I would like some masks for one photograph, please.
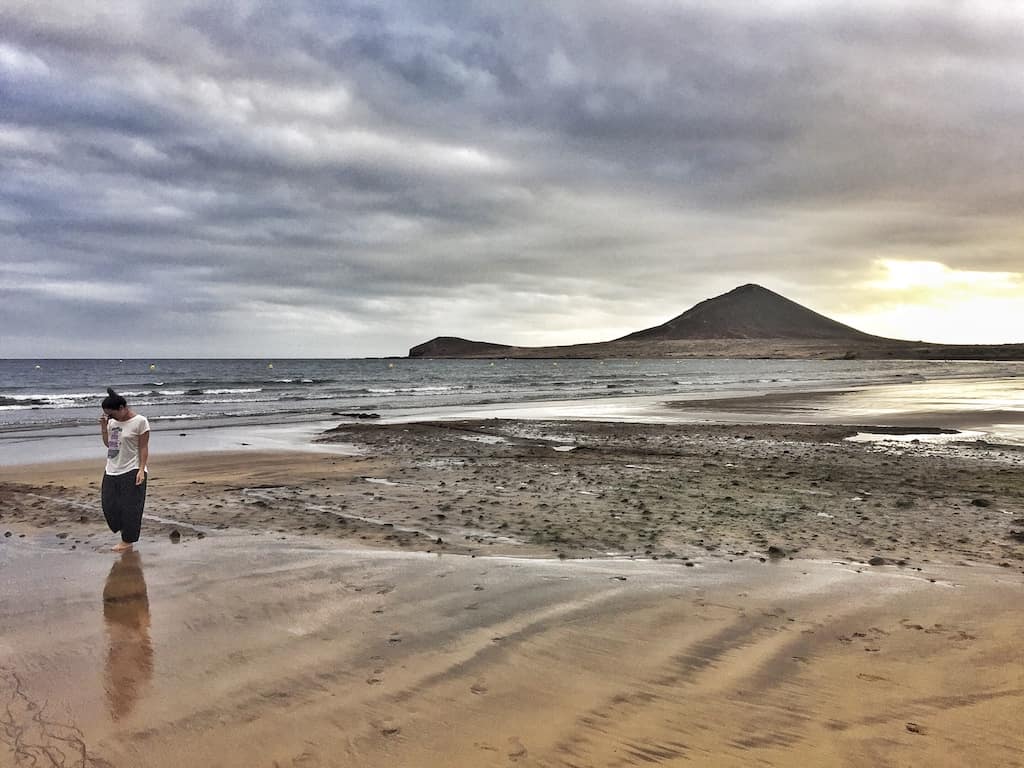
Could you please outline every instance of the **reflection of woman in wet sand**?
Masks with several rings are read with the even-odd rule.
[[[150,618],[147,590],[143,574],[141,558],[137,552],[127,550],[113,565],[108,575],[103,592],[103,609],[109,637],[109,647],[105,672],[105,684],[109,709],[113,719],[118,720],[130,712],[143,686],[150,680],[152,673],[153,655],[149,632]]]

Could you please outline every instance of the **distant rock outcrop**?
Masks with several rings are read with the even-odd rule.
[[[725,294],[702,301],[682,314],[661,325],[632,333],[615,341],[691,340],[696,339],[771,339],[868,341],[881,338],[863,332],[828,318],[759,285],[748,284],[736,288]]]
[[[440,336],[409,349],[409,357],[468,357],[501,356],[503,350],[512,349],[509,345],[496,344],[469,340],[463,338],[446,336]]]

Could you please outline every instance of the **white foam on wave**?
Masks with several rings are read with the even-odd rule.
[[[64,393],[60,394],[46,393],[33,393],[21,395],[1,395],[5,398],[15,400],[39,400],[64,401],[77,400],[102,399],[105,395],[90,392],[88,393]]]
[[[440,385],[438,386],[423,386],[409,387],[387,388],[369,388],[365,391],[375,394],[394,394],[427,393],[452,392],[463,389],[465,387],[454,385]]]

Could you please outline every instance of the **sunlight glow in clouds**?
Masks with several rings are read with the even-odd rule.
[[[878,262],[888,273],[883,279],[870,284],[881,291],[944,291],[956,290],[987,291],[997,293],[1010,288],[1012,281],[1021,277],[1010,272],[984,272],[952,269],[941,263],[928,261],[904,261],[884,259]]]
[[[941,263],[926,261],[905,261],[887,259],[878,261],[878,267],[886,272],[882,278],[867,283],[867,287],[876,292],[875,306],[860,314],[843,316],[843,321],[868,332],[896,338],[906,338],[907,329],[919,329],[921,341],[964,344],[981,343],[1019,343],[1022,332],[1012,318],[1019,318],[1024,308],[1021,292],[1024,287],[1024,274],[1007,272],[986,272],[952,269]]]

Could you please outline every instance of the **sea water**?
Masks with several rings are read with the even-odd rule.
[[[477,407],[518,403],[647,397],[698,398],[933,381],[996,380],[1024,377],[1024,364],[997,362],[683,359],[633,360],[527,360],[307,359],[0,360],[0,431],[94,424],[107,386],[126,396],[132,408],[156,422],[231,421],[240,419],[315,420],[342,413],[387,414],[448,407]]]
[[[960,428],[961,437],[1024,444],[1024,362],[678,359],[636,360],[437,360],[393,359],[318,359],[0,360],[0,466],[91,457],[97,453],[97,420],[108,385],[126,397],[131,407],[150,419],[161,453],[189,451],[310,449],[316,436],[340,423],[370,416],[382,423],[466,418],[575,419],[657,423],[686,421],[820,423],[859,425],[912,424]],[[787,394],[785,402],[756,399],[737,405],[736,397]],[[314,447],[346,454],[356,447],[333,444]],[[702,401],[687,408],[670,408],[671,401]],[[815,393],[808,397],[789,397],[795,393]]]

